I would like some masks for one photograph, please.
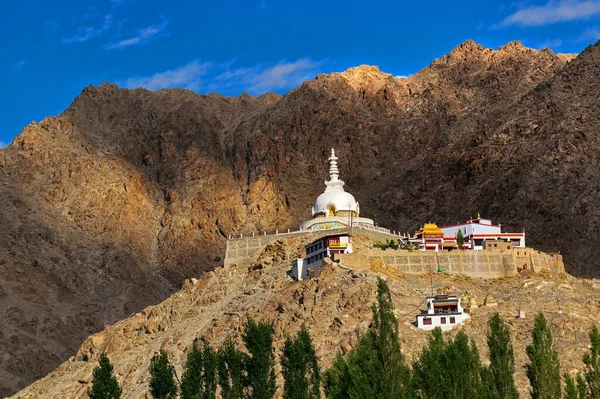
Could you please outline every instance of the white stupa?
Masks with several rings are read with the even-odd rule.
[[[332,149],[329,159],[330,167],[330,180],[325,182],[326,189],[322,194],[318,196],[312,207],[312,213],[313,219],[304,222],[300,224],[300,230],[314,230],[346,227],[351,225],[356,226],[370,227],[374,225],[373,220],[360,217],[360,210],[359,203],[355,200],[354,196],[344,190],[345,183],[339,179],[339,172],[334,149]]]

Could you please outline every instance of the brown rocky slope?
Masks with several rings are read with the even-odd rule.
[[[427,219],[451,223],[480,211],[511,229],[527,229],[530,246],[563,252],[568,270],[582,276],[596,275],[598,262],[592,251],[599,244],[598,141],[598,44],[576,57],[523,48],[517,41],[494,51],[467,41],[410,78],[401,80],[367,65],[315,78],[283,96],[268,94],[257,98],[206,96],[183,90],[124,90],[108,84],[86,88],[63,114],[26,127],[8,148],[0,150],[0,224],[5,228],[0,240],[0,311],[5,322],[0,325],[0,394],[8,394],[50,371],[70,354],[87,335],[165,298],[186,277],[192,277],[221,264],[226,235],[255,230],[295,227],[298,221],[309,216],[310,204],[322,188],[329,148],[337,148],[342,176],[361,203],[364,214],[395,230],[411,230]]]
[[[15,395],[14,399],[41,398],[84,398],[100,353],[106,352],[114,365],[117,378],[123,389],[123,398],[148,398],[150,358],[162,349],[166,350],[175,367],[177,377],[181,379],[187,350],[196,337],[218,346],[229,336],[239,340],[243,324],[248,316],[268,322],[273,326],[276,352],[280,353],[286,336],[296,333],[305,324],[311,332],[322,368],[329,367],[337,351],[347,352],[356,344],[359,335],[367,329],[371,321],[370,304],[376,300],[376,277],[387,278],[397,310],[402,348],[410,363],[426,343],[428,333],[413,327],[414,317],[430,290],[429,276],[399,275],[383,264],[373,264],[378,273],[371,270],[352,270],[336,264],[326,265],[316,277],[300,282],[292,280],[288,275],[292,258],[298,255],[304,243],[301,238],[280,241],[266,248],[255,265],[239,265],[207,273],[199,281],[189,280],[180,291],[158,305],[150,307],[88,338],[74,356],[49,375]],[[583,367],[581,359],[589,344],[587,335],[592,325],[597,324],[599,282],[562,275],[528,273],[511,278],[488,280],[434,273],[433,286],[437,292],[460,294],[468,292],[470,300],[480,306],[470,310],[471,320],[448,334],[453,335],[462,327],[476,342],[486,363],[487,359],[486,335],[488,319],[497,311],[509,325],[515,351],[517,385],[523,397],[529,397],[529,387],[523,366],[527,363],[525,347],[530,341],[534,313],[543,311],[550,323],[554,339],[554,346],[559,352],[563,372],[575,372]],[[525,311],[525,319],[516,319],[517,310]],[[278,374],[279,387],[283,382]]]

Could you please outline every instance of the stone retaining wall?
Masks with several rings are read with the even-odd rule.
[[[405,273],[423,273],[436,272],[441,268],[445,272],[465,275],[473,277],[493,278],[506,277],[516,275],[520,270],[528,269],[538,273],[543,270],[559,273],[565,272],[561,254],[548,254],[529,248],[514,248],[508,243],[499,243],[499,247],[478,251],[468,251],[436,252],[430,251],[426,252],[388,249],[387,250],[375,249],[349,254],[336,255],[334,259],[349,267],[360,269],[370,268],[372,260],[378,259],[391,266],[398,272]]]
[[[398,239],[399,236],[365,228],[354,227],[352,228],[345,228],[310,231],[301,231],[240,238],[231,239],[227,241],[226,251],[224,265],[226,267],[237,264],[240,265],[249,265],[254,263],[266,246],[278,240],[302,236],[306,237],[307,244],[324,236],[349,233],[353,236],[358,235],[366,237],[375,241],[384,241],[388,239]]]

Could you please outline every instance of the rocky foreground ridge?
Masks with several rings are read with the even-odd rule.
[[[8,148],[0,150],[0,249],[0,395],[8,395],[48,373],[72,354],[87,336],[168,297],[185,278],[196,277],[222,263],[225,238],[230,234],[297,227],[297,222],[310,217],[310,207],[326,175],[325,159],[331,146],[337,150],[344,179],[361,204],[363,214],[396,231],[415,230],[423,221],[456,222],[478,211],[497,220],[510,230],[527,230],[529,245],[544,251],[563,253],[567,269],[577,276],[597,276],[600,216],[599,143],[600,44],[592,45],[578,56],[528,49],[516,41],[493,51],[469,40],[409,78],[400,79],[365,65],[340,73],[320,75],[283,96],[268,94],[255,98],[245,95],[235,98],[198,94],[183,90],[127,90],[108,84],[86,88],[63,114],[27,126]]]
[[[218,346],[230,335],[239,339],[245,320],[249,316],[271,323],[275,332],[275,346],[279,354],[286,335],[294,334],[305,324],[312,335],[322,367],[329,367],[337,351],[347,352],[356,344],[358,336],[367,329],[371,321],[370,304],[376,300],[376,277],[387,277],[397,310],[403,351],[410,362],[426,342],[428,333],[413,327],[414,318],[430,291],[429,276],[401,274],[379,261],[364,269],[350,269],[341,264],[327,264],[315,278],[299,282],[288,277],[291,259],[299,253],[303,245],[301,237],[277,242],[266,248],[255,264],[213,270],[198,280],[187,280],[182,289],[160,304],[148,308],[88,338],[73,357],[49,375],[18,393],[12,398],[84,398],[100,353],[107,352],[113,364],[125,398],[148,398],[150,358],[161,349],[166,350],[175,365],[177,377],[181,378],[187,350],[195,338],[202,338]],[[598,298],[599,280],[588,280],[544,272],[540,274],[528,273],[514,277],[494,280],[474,279],[437,273],[433,277],[434,291],[456,294],[470,293],[471,318],[464,326],[455,328],[450,335],[462,327],[475,340],[486,362],[487,356],[486,336],[488,319],[497,311],[508,323],[515,348],[517,385],[523,397],[529,397],[529,387],[523,366],[527,361],[525,346],[530,342],[534,312],[543,311],[550,322],[563,373],[582,369],[581,355],[588,349],[588,334],[600,309]],[[516,319],[517,310],[525,311],[526,319]]]

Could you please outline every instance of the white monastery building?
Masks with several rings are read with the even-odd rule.
[[[416,326],[421,329],[429,331],[439,327],[444,331],[450,330],[455,326],[462,323],[471,317],[464,312],[460,302],[460,298],[456,296],[442,295],[435,295],[437,296],[427,298],[427,310],[416,316]]]
[[[516,248],[525,248],[525,232],[521,233],[502,233],[500,225],[493,224],[491,219],[481,218],[479,214],[477,218],[468,220],[466,222],[453,225],[441,226],[439,228],[443,233],[445,238],[456,239],[459,229],[462,233],[464,238],[464,249],[482,250],[486,248],[486,241],[499,241],[510,242]]]
[[[345,253],[352,253],[352,245],[350,242],[348,234],[342,234],[340,235],[334,235],[325,237],[315,241],[305,246],[306,253],[306,257],[297,259],[293,262],[292,273],[292,277],[298,280],[304,280],[307,276],[308,269],[321,267],[323,264],[323,260],[330,257],[334,254]]]

